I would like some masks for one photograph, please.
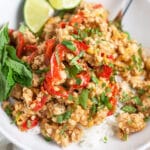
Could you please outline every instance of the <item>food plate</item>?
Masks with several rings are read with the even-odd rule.
[[[147,149],[150,145],[150,144],[148,144],[150,137],[150,123],[142,132],[131,135],[128,141],[124,142],[120,141],[119,139],[113,138],[109,138],[107,144],[103,142],[98,139],[94,139],[92,133],[96,133],[99,128],[95,127],[91,129],[88,130],[89,134],[86,135],[91,137],[88,137],[92,140],[91,141],[85,145],[73,144],[66,148],[64,149],[67,150],[89,150],[87,149],[94,150],[103,149],[112,150],[112,146],[114,150],[120,150],[120,149],[124,150],[128,149],[132,150],[133,149],[143,149],[141,150]],[[1,113],[0,122],[0,132],[1,132],[11,141],[15,144],[24,149],[29,150],[34,150],[32,149],[41,150],[48,150],[46,149],[60,150],[61,148],[54,144],[49,143],[43,140],[43,139],[35,133],[39,131],[37,131],[24,133],[19,131],[17,127],[15,125],[11,124],[11,121],[4,112],[0,107],[0,115]],[[130,32],[132,36],[140,42],[146,47],[150,46],[148,42],[148,36],[142,36],[144,35],[148,35],[148,30],[146,30],[150,23],[146,17],[141,17],[148,15],[150,8],[149,0],[142,2],[138,0],[137,1],[133,3],[125,17],[123,21],[124,27],[124,28]],[[23,0],[16,0],[13,4],[11,0],[7,0],[3,1],[1,0],[0,3],[0,12],[1,24],[6,22],[10,22],[10,27],[17,27],[17,26],[22,19],[22,8]],[[123,4],[120,0],[93,0],[95,1],[90,0],[93,2],[97,2],[101,3],[110,11],[112,19],[114,17]],[[143,11],[139,13],[138,17],[137,16],[137,12],[139,12],[139,7],[144,10]],[[141,23],[137,17],[145,18]],[[99,125],[102,127],[103,129],[103,125]],[[99,133],[101,137],[101,133]]]

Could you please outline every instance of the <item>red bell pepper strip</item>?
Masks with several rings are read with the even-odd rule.
[[[84,13],[83,12],[79,12],[79,13],[73,16],[70,20],[69,25],[74,25],[76,22],[78,24],[82,24],[84,20]]]
[[[55,45],[56,41],[55,39],[50,39],[46,41],[46,45],[45,56],[45,63],[48,65],[50,61],[52,55],[53,49]]]
[[[97,4],[92,7],[95,9],[97,9],[103,7],[102,4]]]
[[[36,118],[33,120],[28,120],[24,122],[21,126],[21,130],[25,131],[34,127],[37,126],[38,122],[38,119]],[[28,125],[28,121],[30,121],[30,126]]]
[[[111,85],[112,95],[115,96],[118,94],[119,94],[119,89],[117,85],[118,84],[113,84]]]
[[[33,44],[26,44],[24,47],[24,52],[33,52],[37,50],[37,45],[35,44],[31,45]]]
[[[17,49],[16,47],[17,51],[17,55],[20,59],[21,57],[23,52],[24,44],[24,38],[22,33],[20,31],[18,34],[17,45]]]
[[[80,41],[74,41],[74,43],[75,43],[77,48],[79,52],[83,50],[86,51],[88,51],[86,50],[90,47],[83,41],[82,42]]]
[[[85,72],[83,72],[79,74],[75,77],[81,79],[81,83],[79,86],[78,84],[72,85],[72,88],[75,89],[87,87],[88,84],[91,78],[89,73]]]
[[[36,100],[32,103],[35,103],[35,107],[32,109],[36,112],[42,109],[42,108],[45,104],[47,100],[47,97],[45,96],[40,100],[42,101],[38,101]]]
[[[109,116],[113,114],[115,110],[117,102],[117,100],[113,97],[111,97],[109,101],[112,106],[112,108],[108,113],[107,115]]]
[[[109,79],[112,74],[113,71],[112,68],[107,65],[103,65],[100,72],[98,76],[101,77],[108,79]]]

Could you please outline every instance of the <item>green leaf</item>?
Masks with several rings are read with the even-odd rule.
[[[3,76],[2,72],[0,72],[0,101],[1,101],[5,100],[6,96],[5,97],[6,93],[5,95],[6,91],[6,79],[4,75]]]
[[[79,85],[83,82],[82,81],[80,78],[76,78],[76,84]]]
[[[13,60],[9,58],[8,58],[6,63],[8,67],[12,69],[14,72],[13,77],[15,81],[16,82],[24,86],[31,86],[32,82],[32,74],[30,70],[23,64]]]
[[[69,99],[71,102],[73,99],[73,95],[69,94],[68,100]]]
[[[12,110],[9,104],[5,109],[4,111],[5,111],[8,116],[11,116],[12,114]]]
[[[57,123],[61,123],[59,124],[64,123],[62,122],[68,120],[71,116],[72,112],[73,111],[69,110],[67,111],[63,114],[57,116]]]
[[[125,106],[121,108],[124,112],[133,113],[137,112],[136,111],[136,108],[132,106],[128,105],[125,105]]]
[[[78,60],[82,57],[83,57],[84,53],[84,51],[81,51],[79,55],[73,58],[70,63],[72,64],[76,64]]]
[[[9,42],[8,28],[8,24],[6,24],[1,28],[0,33],[0,52],[2,48],[3,49],[6,43],[7,45]]]
[[[75,65],[69,68],[69,76],[72,77],[76,77],[77,74],[80,73],[81,69],[79,68]]]
[[[70,41],[66,40],[63,40],[62,43],[64,45],[69,49],[72,51],[75,51],[76,49],[75,45]]]
[[[52,141],[52,138],[47,136],[43,138],[48,142]]]
[[[7,75],[7,79],[5,80],[7,80],[6,89],[6,99],[8,97],[10,92],[15,84],[15,82],[13,78],[13,72],[11,68],[10,67]]]
[[[89,91],[87,89],[83,89],[79,97],[79,103],[85,110],[87,108],[87,104]]]
[[[23,23],[22,22],[19,28],[19,30],[21,33],[25,33],[26,29],[27,31],[27,26]]]
[[[92,73],[92,77],[91,78],[94,83],[97,84],[99,83],[99,80],[94,73]]]
[[[138,105],[142,105],[142,103],[141,99],[137,96],[131,98],[135,101],[135,103]]]

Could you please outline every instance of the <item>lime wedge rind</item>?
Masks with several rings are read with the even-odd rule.
[[[74,8],[80,4],[81,0],[49,0],[50,3],[53,8],[57,10],[69,9],[73,9]]]
[[[53,9],[46,0],[26,0],[24,7],[24,16],[25,22],[29,28],[32,32],[37,33],[41,29],[48,19],[48,18],[54,14],[54,10]]]

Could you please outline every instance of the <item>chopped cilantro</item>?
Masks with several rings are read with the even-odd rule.
[[[134,63],[134,64],[138,70],[138,71],[142,71],[143,67],[142,69],[142,61],[141,57],[133,55],[132,58],[132,59]]]
[[[5,109],[6,114],[9,116],[11,116],[12,112],[12,110],[9,104]]]

